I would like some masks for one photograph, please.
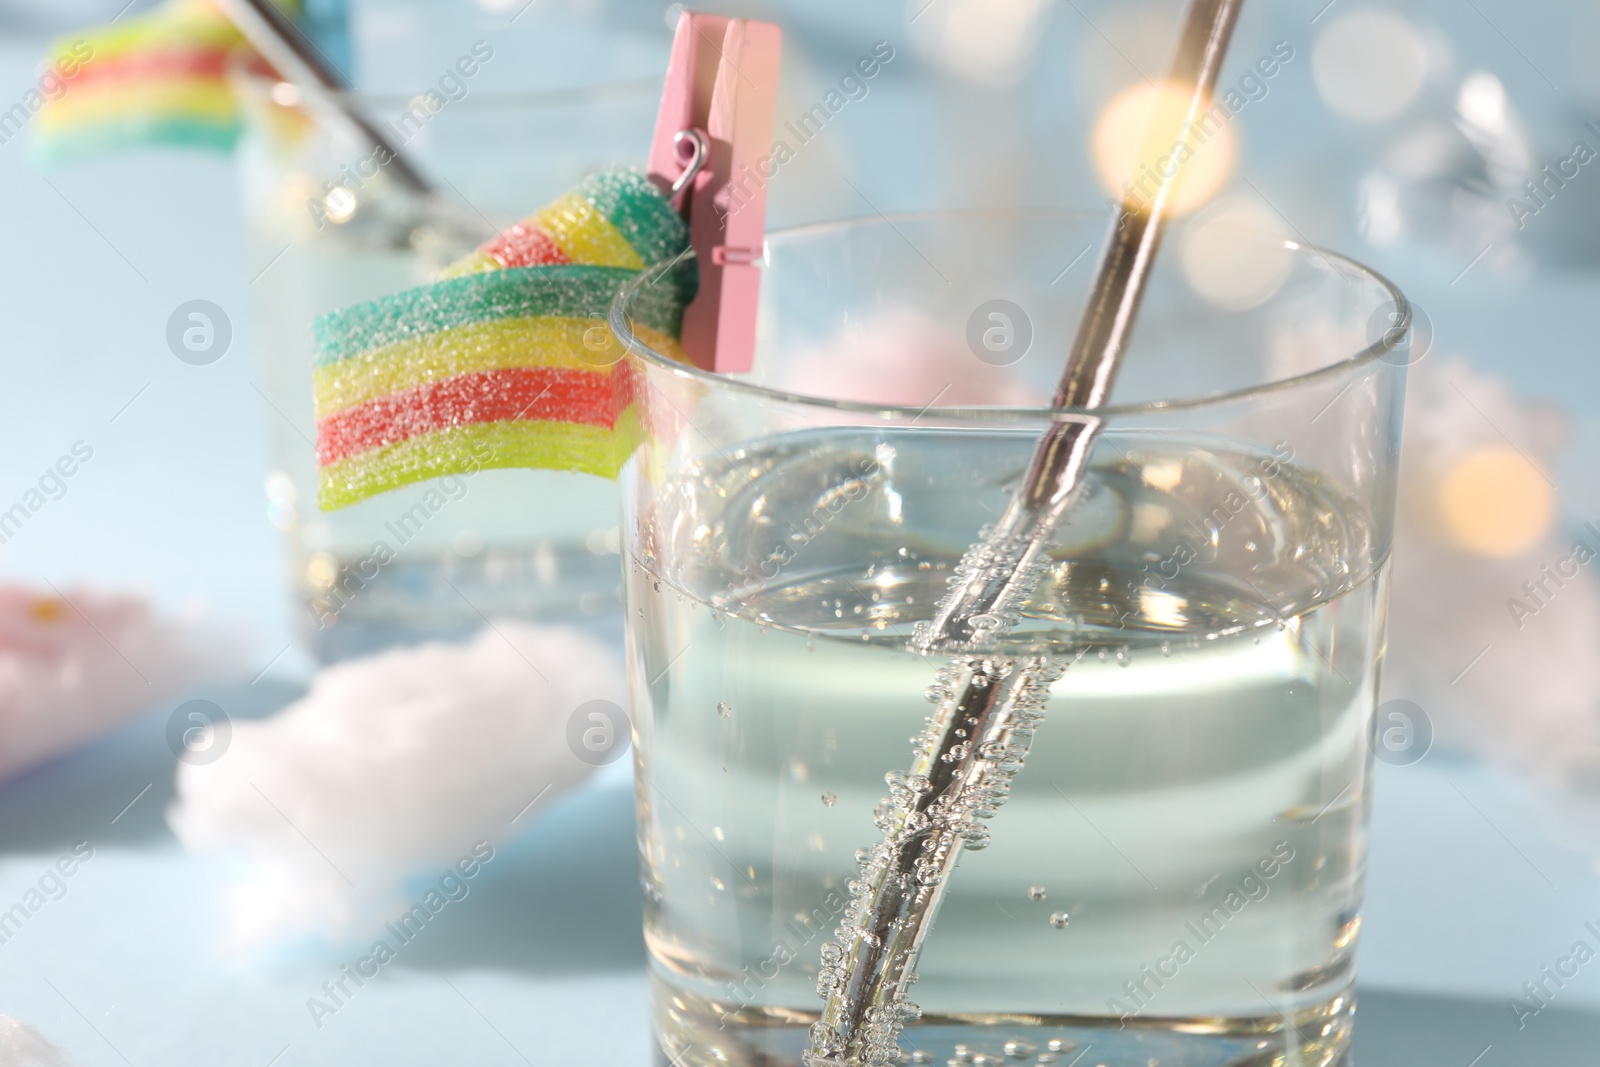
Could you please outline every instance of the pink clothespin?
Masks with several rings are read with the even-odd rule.
[[[684,11],[678,24],[648,165],[648,174],[682,200],[674,200],[687,217],[699,272],[699,291],[684,313],[681,344],[695,365],[718,372],[749,371],[753,361],[761,260],[764,255],[766,182],[757,162],[771,153],[782,31],[771,23]]]

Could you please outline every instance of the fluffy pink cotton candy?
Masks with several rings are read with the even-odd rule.
[[[238,668],[240,650],[193,619],[162,617],[144,597],[77,588],[60,593],[0,585],[0,779],[41,762],[179,694],[197,682]]]
[[[995,366],[976,357],[963,335],[909,308],[891,308],[853,323],[826,342],[784,352],[772,386],[806,396],[884,405],[889,407],[1038,406],[1049,402],[1008,367]]]

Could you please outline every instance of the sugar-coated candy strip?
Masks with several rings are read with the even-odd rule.
[[[676,254],[687,242],[687,225],[644,174],[630,168],[612,168],[586,177],[570,194],[484,243],[474,252],[443,271],[443,277],[511,267],[573,262],[629,267],[661,261]]]
[[[542,316],[475,322],[430,334],[421,334],[375,348],[353,359],[314,368],[313,385],[316,410],[321,415],[330,415],[368,401],[457,375],[533,366],[595,371],[599,356],[582,348],[586,332],[597,325],[598,319],[554,316]]]
[[[486,244],[482,250],[503,268],[570,263],[570,259],[550,236],[535,227],[519,223]]]
[[[220,82],[227,77],[232,49],[179,46],[155,51],[127,52],[107,58],[96,57],[65,79],[71,92],[77,92],[92,86],[97,88],[107,82],[122,86],[149,78],[198,79]]]
[[[137,122],[144,116],[169,120],[180,117],[188,121],[232,126],[238,123],[238,108],[232,93],[226,86],[202,79],[161,77],[121,86],[103,84],[90,91],[72,91],[41,111],[38,120],[40,130],[52,133],[99,123]]]
[[[612,479],[643,432],[633,406],[622,411],[613,428],[549,421],[520,421],[468,424],[413,438],[321,468],[318,502],[323,509],[342,508],[378,493],[448,474],[500,468],[535,468],[574,471]]]
[[[369,450],[464,423],[525,419],[537,404],[541,418],[611,428],[616,414],[611,376],[593,371],[549,368],[518,368],[453,377],[372,401],[319,420],[316,444],[320,463],[334,463]]]
[[[645,263],[653,264],[672,258],[688,245],[688,229],[686,221],[666,200],[642,172],[629,168],[613,168],[591,176],[580,184],[577,191],[593,200],[598,209],[624,237]]]
[[[474,322],[551,315],[604,320],[616,291],[637,272],[618,268],[566,265],[487,271],[453,278],[365,303],[319,318],[314,325],[317,365],[334,363],[407,338]],[[685,284],[685,272],[673,271],[672,276],[642,292],[634,313],[644,324],[676,335],[691,284]]]
[[[35,126],[31,153],[37,163],[51,165],[122,148],[163,145],[231,151],[244,130],[239,102],[227,75],[235,63],[262,74],[271,70],[247,45],[234,24],[208,0],[170,0],[161,7],[109,26],[64,36],[53,43],[47,54],[47,68],[61,79],[64,91],[46,97]]]
[[[600,213],[592,201],[574,192],[560,198],[533,216],[533,222],[540,231],[548,235],[570,261],[633,270],[643,269],[645,262],[604,214]]]
[[[637,171],[617,168],[586,178],[573,191],[484,244],[446,270],[440,281],[323,316],[313,325],[317,350],[313,371],[320,473],[319,504],[338,508],[382,491],[429,478],[493,467],[532,467],[580,471],[611,478],[645,433],[648,419],[636,390],[638,379],[614,343],[595,347],[591,331],[604,329],[614,296],[644,268],[685,253],[688,227],[655,185]],[[683,309],[695,291],[698,274],[687,258],[642,292],[631,308],[633,328],[653,348],[677,356]]]

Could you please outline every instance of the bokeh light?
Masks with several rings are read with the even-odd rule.
[[[1474,71],[1463,80],[1458,96],[1457,110],[1463,121],[1487,131],[1498,133],[1506,129],[1507,113],[1507,96],[1502,82],[1493,73],[1486,71]]]
[[[1189,214],[1216,195],[1231,175],[1237,156],[1237,138],[1230,121],[1220,121],[1214,112],[1205,121],[1196,123],[1183,132],[1180,139],[1145,152],[1145,137],[1153,122],[1159,118],[1165,126],[1177,130],[1187,109],[1190,93],[1187,88],[1163,83],[1139,83],[1118,94],[1099,115],[1092,136],[1092,152],[1098,178],[1109,193],[1120,199],[1125,193],[1124,183],[1131,183],[1133,195],[1149,200],[1159,182],[1161,168],[1173,172],[1174,190],[1170,205],[1171,215]]]
[[[338,576],[339,566],[337,561],[329,552],[316,552],[310,558],[306,567],[306,581],[314,587],[322,589],[331,588]]]
[[[1043,22],[1054,5],[1047,0],[941,0],[935,5],[926,0],[908,0],[906,12],[907,23],[919,47],[952,73],[970,82],[998,88],[1018,84],[1031,68],[1040,39]]]
[[[1312,54],[1312,74],[1319,93],[1329,108],[1342,115],[1364,121],[1380,121],[1397,115],[1413,101],[1423,84],[1427,66],[1427,46],[1421,35],[1406,18],[1393,11],[1367,8],[1351,11],[1331,20],[1316,41]]]
[[[332,188],[323,199],[327,218],[331,222],[343,224],[352,218],[358,205],[357,199],[353,191],[344,186],[340,185]]]
[[[1548,530],[1556,514],[1556,492],[1526,458],[1512,448],[1496,446],[1473,451],[1455,463],[1440,482],[1436,499],[1444,533],[1457,547],[1474,554],[1494,558],[1514,556],[1534,545]]]
[[[1229,197],[1210,205],[1186,231],[1180,250],[1180,263],[1185,279],[1201,297],[1218,306],[1238,310],[1259,306],[1280,289],[1294,265],[1291,251],[1285,246],[1278,219],[1269,209],[1255,201]]]

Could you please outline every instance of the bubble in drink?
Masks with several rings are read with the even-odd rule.
[[[1005,1055],[1016,1058],[1025,1058],[1032,1055],[1037,1047],[1033,1043],[1023,1040],[1013,1040],[1005,1042],[1003,1049]]]
[[[1052,927],[1058,929],[1064,929],[1068,927],[1070,923],[1070,917],[1068,913],[1063,911],[1059,911],[1051,914],[1049,918],[1049,922]]]
[[[1037,901],[1043,901],[1046,897],[1046,888],[1041,885],[1033,885],[1028,890],[1028,896],[1030,900]]]
[[[960,658],[919,654],[912,629],[931,616],[978,523],[950,503],[980,473],[996,507],[1030,455],[1028,436],[885,430],[787,434],[706,466],[712,480],[656,522],[664,528],[718,530],[677,562],[670,584],[727,615],[722,626],[653,590],[645,567],[630,580],[630,606],[649,605],[634,653],[640,678],[669,670],[674,685],[651,688],[641,746],[645,776],[691,825],[722,826],[728,837],[704,848],[666,802],[645,809],[646,864],[663,891],[645,915],[651,945],[672,945],[672,963],[651,976],[660,1005],[682,1001],[657,1022],[677,1049],[725,1023],[743,1043],[726,1067],[794,1063],[806,1017],[843,975],[819,947],[836,925],[853,926],[894,853],[883,846],[887,824],[921,836],[932,819],[993,832],[993,845],[941,880],[941,863],[911,861],[913,889],[949,886],[917,969],[916,1000],[931,1017],[974,1019],[907,1043],[947,1061],[957,1040],[972,1044],[958,1065],[1024,1038],[1064,1063],[1120,1026],[1104,998],[1151,961],[1143,941],[1155,922],[1198,921],[1265,858],[1279,859],[1270,895],[1248,905],[1160,996],[1163,1017],[1233,1021],[1254,1039],[1262,988],[1293,989],[1291,1009],[1343,1029],[1347,975],[1328,939],[1306,939],[1306,928],[1336,928],[1355,903],[1361,828],[1348,819],[1286,824],[1275,816],[1310,797],[1363,788],[1371,674],[1364,661],[1383,579],[1370,565],[1368,520],[1331,478],[1286,463],[1271,495],[1248,491],[1261,457],[1164,435],[1120,434],[1094,453],[1081,521],[1014,624]],[[1033,696],[1049,708],[1025,751],[1027,770],[1001,781],[1010,753],[984,765],[996,779],[946,793],[947,763],[919,760],[932,705],[963,698],[978,671],[1000,686],[1004,667],[1032,654],[1050,656],[1063,669]],[[885,437],[897,446],[893,499],[874,486],[799,551],[784,542],[834,483]],[[718,1015],[727,993],[718,976],[766,967],[786,917],[802,911],[825,933],[751,996],[736,1020]],[[1153,1021],[1135,1062],[1236,1062],[1235,1038]],[[1096,826],[1134,858],[1161,855],[1177,885],[1228,872],[1203,898],[1171,906],[1105,844]],[[1224,518],[1216,543],[1159,588],[1145,567],[1150,551],[1165,560]],[[1057,1012],[1084,1019],[1076,1048],[1045,1026],[1018,1026],[1015,1017]],[[701,712],[733,691],[746,705],[737,739]],[[973,709],[950,721],[985,758],[994,739]],[[1154,544],[1127,538],[1134,512],[1168,518]],[[1046,937],[1017,914],[1019,885],[1061,938]],[[1148,484],[1137,468],[1157,460],[1182,468],[1180,484]],[[796,558],[769,582],[756,579],[775,544]],[[1274,607],[1293,623],[1278,631],[1251,582],[1269,580]],[[882,598],[862,617],[854,607],[867,568]],[[815,801],[834,791],[828,839],[817,843]],[[1067,938],[1069,907],[1094,909],[1092,925]],[[884,1065],[895,1062],[887,1020],[874,1032]],[[705,877],[714,873],[730,886],[708,910]],[[959,816],[932,810],[941,798],[959,806]],[[1310,868],[1319,855],[1334,857],[1317,879]],[[896,556],[899,544],[916,544],[916,561]],[[1327,783],[1328,767],[1349,768],[1345,779]],[[1175,841],[1174,819],[1195,830]]]
[[[821,796],[822,803],[828,807],[833,807],[837,799],[837,794],[832,791],[824,791]]]
[[[723,718],[727,718],[731,716],[733,710],[731,704],[726,701],[719,701],[716,707],[719,716]]]

